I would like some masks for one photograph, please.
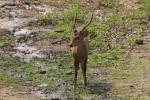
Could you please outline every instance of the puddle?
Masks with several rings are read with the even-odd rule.
[[[21,30],[14,32],[14,36],[26,35],[30,35],[28,34],[32,33],[32,31],[28,29],[21,29]]]
[[[21,36],[26,36],[31,35],[35,33],[42,32],[52,32],[54,31],[50,29],[38,28],[25,27],[21,29],[17,29],[15,33],[14,31],[14,36],[18,37]]]
[[[27,25],[30,21],[33,21],[37,19],[33,18],[11,18],[13,19],[7,18],[3,18],[5,19],[1,19],[0,22],[0,27],[3,28],[10,30],[12,33],[16,28],[20,28]]]
[[[35,58],[45,58],[48,56],[46,55],[41,51],[35,47],[27,45],[26,43],[21,43],[23,44],[19,44],[15,47],[13,48],[17,51],[15,52],[14,52],[11,54],[15,57],[19,57],[21,61],[29,63],[29,61],[30,63],[32,59]]]

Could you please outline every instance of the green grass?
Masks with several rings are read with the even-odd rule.
[[[124,86],[117,85],[113,85],[113,83],[122,84],[132,84],[139,80],[144,73],[149,67],[148,67],[150,63],[149,62],[148,60],[136,58],[132,58],[128,66],[126,65],[121,65],[117,67],[102,67],[107,71],[109,78],[105,84],[108,84],[108,88],[102,86],[97,84],[102,84],[103,82],[98,81],[100,77],[93,77],[93,75],[89,73],[88,74],[88,79],[90,82],[87,88],[84,87],[82,82],[83,78],[82,79],[82,74],[81,70],[79,71],[78,80],[78,86],[77,93],[77,97],[82,100],[85,97],[93,96],[93,94],[103,95],[103,94],[111,92],[114,96],[112,96],[112,100],[115,100],[119,98],[123,99],[128,100],[132,99],[135,100],[138,98],[140,100],[142,100],[142,98],[147,98],[144,100],[148,100],[149,98],[147,94],[148,91],[142,92],[141,91],[137,89],[133,89],[130,85]],[[46,83],[49,84],[48,89],[51,90],[55,89],[55,83],[54,81],[50,81],[46,79],[45,75],[38,74],[37,71],[36,67],[31,64],[25,64],[18,62],[18,61],[15,57],[15,59],[9,56],[4,56],[6,57],[0,58],[8,62],[6,66],[10,66],[11,69],[15,69],[17,72],[18,73],[24,73],[26,77],[26,80],[30,80],[32,81],[34,85],[38,85],[42,83]],[[41,61],[45,62],[47,67],[53,67],[57,69],[55,69],[47,72],[49,73],[46,76],[49,77],[61,78],[66,82],[70,84],[71,84],[73,80],[74,74],[67,74],[71,72],[72,71],[73,73],[73,70],[69,68],[71,63],[71,58],[70,60],[71,55],[69,53],[65,54],[66,55],[60,53],[59,55],[65,55],[62,57],[64,57],[63,60],[59,61],[48,61],[47,59],[43,60],[41,58]],[[72,90],[71,92],[66,90],[62,95],[70,97],[72,97],[74,94]],[[112,86],[111,88],[111,84],[112,82]],[[120,95],[121,97],[117,96]],[[110,89],[109,87],[110,84]]]
[[[102,6],[107,7],[114,8],[118,7],[118,0],[96,0],[98,4],[99,7],[104,7]]]
[[[0,12],[0,18],[2,18],[8,15],[8,13],[1,11]]]
[[[0,48],[4,48],[8,46],[13,42],[14,38],[15,37],[11,36],[11,34],[9,30],[5,29],[0,29]]]
[[[114,77],[123,78],[123,80],[127,80],[130,84],[130,82],[134,82],[138,80],[138,78],[142,78],[139,76],[142,76],[144,73],[149,67],[148,64],[149,66],[150,62],[147,60],[146,59],[132,58],[129,64],[129,65],[117,67],[113,67],[109,69],[111,70],[109,70],[112,76],[112,77],[116,78]]]
[[[82,84],[82,74],[81,70],[79,71],[78,80],[79,87],[77,88],[78,96],[82,100],[82,97],[97,95],[101,95],[109,93],[112,93],[112,100],[119,100],[117,99],[126,100],[149,100],[150,98],[148,95],[150,91],[146,90],[143,93],[141,89],[134,88],[130,85],[132,85],[140,80],[150,64],[148,60],[135,57],[136,58],[124,58],[128,47],[133,46],[136,40],[142,38],[142,34],[149,22],[148,22],[147,18],[149,15],[149,9],[150,5],[149,0],[140,0],[140,4],[144,5],[144,9],[134,10],[129,10],[119,7],[116,0],[96,0],[102,4],[114,9],[107,9],[107,12],[105,13],[103,21],[99,22],[95,17],[93,22],[89,28],[90,33],[89,38],[91,50],[90,51],[88,63],[88,67],[104,69],[108,74],[107,76],[108,78],[104,84],[110,86],[109,88],[105,89],[103,85],[99,85],[104,82],[100,80],[101,77],[94,76],[90,73],[88,73],[88,80],[91,80],[89,85],[86,89]],[[57,53],[61,58],[61,60],[51,61],[46,60],[48,59],[40,59],[45,63],[48,68],[55,67],[51,70],[48,70],[46,75],[40,74],[38,73],[38,69],[33,64],[29,64],[18,62],[19,59],[9,56],[4,56],[0,58],[0,59],[8,62],[4,67],[11,69],[16,70],[17,73],[25,75],[25,80],[31,80],[34,85],[39,85],[43,83],[49,84],[48,85],[49,90],[52,90],[56,88],[55,81],[50,80],[46,79],[52,77],[62,79],[67,83],[72,84],[74,75],[73,71],[70,67],[72,63],[72,57],[70,53]],[[64,30],[64,33],[59,33],[55,32],[49,33],[39,33],[37,37],[38,40],[43,39],[57,39],[63,36],[69,37],[74,16],[77,11],[78,13],[78,25],[84,26],[88,21],[90,14],[87,13],[87,11],[83,11],[80,7],[71,7],[64,12],[56,13],[46,13],[45,15],[41,14],[38,17],[39,21],[39,25],[48,27],[60,30]],[[4,73],[0,73],[0,76],[2,84],[8,83],[13,83],[12,80],[6,77]],[[0,37],[0,47],[4,47],[11,42],[4,36],[5,40]],[[67,91],[61,95],[70,97],[74,95],[72,91]],[[128,34],[130,29],[136,32],[130,37],[126,39],[125,35]],[[139,24],[144,20],[147,22],[143,25]],[[150,48],[143,47],[147,50]],[[71,2],[70,0],[67,2]],[[92,33],[94,33],[94,37]]]
[[[92,37],[92,32],[91,34],[90,38],[89,36],[90,46],[93,50],[89,56],[89,62],[91,66],[95,66],[96,67],[105,65],[105,67],[109,66],[118,66],[120,62],[126,53],[125,51],[128,51],[125,49],[130,48],[134,45],[136,40],[138,40],[142,39],[142,34],[148,25],[147,16],[148,12],[147,11],[148,8],[144,7],[144,9],[130,10],[118,7],[120,8],[117,11],[116,9],[108,10],[106,14],[105,15],[104,19],[101,23],[95,22],[93,22],[90,28],[90,31],[95,33],[95,36]],[[148,1],[144,0],[146,1],[143,0],[143,5],[146,4],[146,5],[149,4]],[[125,37],[129,34],[132,35],[127,38]],[[131,32],[126,30],[133,30],[133,31],[132,34]],[[141,24],[142,22],[143,20],[145,23],[146,24]],[[112,2],[114,1],[110,1],[109,0],[107,1]],[[114,52],[109,52],[112,51]]]
[[[19,59],[6,55],[6,56],[1,57],[0,59],[7,62],[5,65],[1,66],[2,68],[7,67],[8,67],[8,70],[15,70],[16,74],[19,74],[25,76],[25,80],[29,80],[33,82],[32,83],[33,85],[37,85],[44,84],[42,83],[48,84],[48,88],[51,89],[55,86],[55,82],[51,80],[48,80],[45,75],[39,73],[37,67],[32,64],[28,64],[19,62]]]
[[[142,5],[143,5],[145,13],[146,11],[148,16],[150,13],[150,1],[148,0],[139,0]]]
[[[107,13],[106,13],[103,21],[101,22],[94,20],[89,30],[96,33],[96,37],[94,38],[90,38],[90,46],[93,48],[100,50],[100,52],[106,51],[109,49],[113,48],[114,44],[115,44],[115,48],[117,48],[121,46],[132,46],[135,42],[135,40],[140,38],[141,37],[140,35],[143,31],[143,26],[140,25],[140,19],[134,19],[136,18],[143,17],[147,16],[148,13],[147,12],[149,8],[148,3],[149,5],[149,1],[147,0],[140,0],[140,3],[144,5],[144,10],[139,9],[137,10],[129,10],[118,6],[118,0],[98,0],[96,1],[106,5],[115,7],[118,9],[108,9]],[[72,22],[76,12],[78,12],[78,18],[79,18],[78,22],[81,26],[85,24],[86,23],[89,15],[88,15],[87,11],[84,10],[84,12],[77,4],[76,8],[71,5],[68,9],[63,12],[55,13],[47,13],[44,15],[40,15],[39,20],[43,19],[46,20],[51,19],[55,20],[62,19],[56,22],[58,23],[54,25],[53,24],[49,26],[51,26],[54,28],[64,30],[64,35],[67,37],[69,37],[71,29]],[[124,34],[126,34],[128,29],[132,29],[137,31],[136,32],[134,36],[130,38],[126,39],[125,40]],[[59,37],[58,33],[56,34],[51,34],[52,36],[50,37],[54,38]],[[114,36],[116,40],[112,40],[112,36]],[[116,30],[114,33],[113,30]]]
[[[85,18],[86,20],[87,16],[84,16],[88,13],[85,11],[81,10],[81,8],[79,7],[69,7],[68,9],[63,12],[55,13],[51,13],[41,14],[37,17],[39,21],[39,25],[44,25],[48,26],[57,30],[63,30],[64,32],[64,36],[69,37],[68,35],[70,35],[71,25],[72,27],[74,17],[77,12],[78,14],[78,19],[77,23],[80,25],[84,25],[85,21],[86,22]],[[60,33],[52,33],[54,34],[49,34],[52,35],[52,39],[54,36],[54,40],[57,36],[56,35]],[[51,23],[53,21],[56,23]]]
[[[38,33],[36,37],[37,41],[44,40],[46,40],[53,39],[51,40],[58,39],[61,37],[65,36],[66,35],[62,33],[52,32],[44,33],[46,32],[42,33]]]
[[[71,68],[70,70],[70,65],[67,63],[69,63],[71,59],[70,58],[70,54],[65,54],[64,59],[63,59],[60,64],[60,61],[50,61],[46,59],[36,59],[37,61],[41,61],[45,63],[45,67],[46,67],[51,70],[45,70],[48,72],[45,74],[41,74],[38,72],[38,68],[32,64],[23,63],[19,61],[19,59],[12,57],[8,55],[1,56],[0,59],[1,60],[7,62],[1,66],[2,70],[0,70],[0,72],[6,72],[3,69],[7,68],[7,70],[11,70],[16,72],[15,73],[23,76],[23,82],[26,81],[30,81],[31,83],[31,85],[36,86],[43,84],[48,84],[47,90],[48,89],[49,91],[53,91],[56,87],[57,89],[56,84],[57,84],[56,81],[51,79],[51,78],[63,80],[64,81],[71,84],[73,80],[73,73],[72,75],[73,70]],[[5,86],[11,85],[17,83],[14,83],[14,79],[17,77],[12,78],[11,76],[8,77],[6,76],[2,73],[0,73],[0,85]],[[79,75],[81,76],[81,72]],[[62,55],[61,52],[60,55]],[[6,74],[7,76],[7,73]]]
[[[121,97],[116,96],[112,97],[112,100],[117,100],[115,99],[119,98],[127,100],[131,98],[134,100],[135,100],[138,98],[141,100],[143,100],[139,98],[149,98],[145,92],[144,93],[139,90],[133,89],[129,86],[124,87],[120,86],[114,86],[111,88],[105,89],[101,86],[95,85],[98,84],[99,76],[94,78],[98,78],[94,80],[92,76],[94,76],[89,73],[88,74],[88,80],[90,80],[90,83],[88,87],[86,89],[83,85],[82,80],[83,79],[82,76],[81,70],[79,71],[78,80],[78,84],[82,84],[80,85],[78,85],[77,95],[81,100],[85,97],[92,96],[97,93],[100,95],[101,95],[110,91],[114,94],[112,95],[121,95]],[[110,67],[106,67],[107,70],[109,75],[110,76],[108,81],[113,83],[114,82],[123,83],[130,84],[135,82],[140,79],[145,70],[146,69],[147,69],[149,64],[150,64],[148,60],[136,58],[132,59],[129,65],[129,66]],[[8,66],[13,66],[9,68],[16,69],[17,73],[24,73],[26,77],[27,80],[31,80],[33,83],[34,84],[38,85],[42,83],[46,83],[49,84],[48,88],[50,89],[48,90],[53,90],[55,87],[55,82],[53,81],[49,81],[44,77],[46,76],[37,73],[37,69],[31,64],[27,64],[19,63],[18,60],[15,59],[8,56],[4,57],[3,60],[8,61],[7,67]],[[71,57],[69,56],[71,55],[67,54],[66,55],[64,58],[64,62],[60,63],[62,64],[60,65],[59,61],[54,62],[46,60],[42,60],[46,62],[46,66],[51,67],[56,67],[57,70],[48,71],[47,77],[54,77],[61,78],[66,82],[72,83],[74,74],[69,75],[71,74],[68,75],[68,70],[70,71],[74,71],[70,69],[69,68],[68,64],[70,60],[71,59],[67,59]],[[13,83],[12,80],[13,79],[9,80],[7,78],[3,77],[2,77],[1,82],[6,83]],[[69,98],[70,97],[74,95],[73,92],[66,91],[63,95],[66,96],[67,94]],[[2,74],[0,74],[0,76],[2,76],[4,75]],[[66,60],[67,62],[67,63],[65,62]]]
[[[4,87],[5,86],[6,87],[14,85],[17,83],[17,80],[7,75],[4,71],[0,69],[0,87]]]
[[[132,98],[134,100],[149,100],[150,98],[147,94],[147,90],[143,91],[141,91],[141,90],[137,88],[131,87],[132,85],[136,86],[133,84],[141,84],[138,81],[142,79],[143,79],[143,77],[146,71],[149,70],[149,64],[150,64],[149,60],[137,58],[133,58],[129,61],[131,62],[127,65],[123,65],[119,67],[112,67],[107,69],[107,70],[110,75],[109,79],[112,83],[117,84],[112,87],[111,92],[114,94],[121,95],[121,98],[126,100],[130,100]]]
[[[132,10],[124,10],[123,8],[119,8],[119,11],[115,9],[111,10],[108,10],[108,11],[105,16],[103,21],[101,22],[96,21],[96,18],[94,18],[94,21],[89,29],[91,31],[89,32],[94,32],[96,33],[96,37],[89,37],[90,41],[90,47],[94,48],[95,49],[94,52],[96,51],[96,53],[104,53],[104,56],[108,51],[106,50],[110,50],[116,48],[120,48],[124,46],[132,46],[135,42],[136,39],[140,39],[142,37],[140,36],[143,31],[141,26],[139,24],[139,20],[132,19],[135,17],[140,16],[145,16],[145,14],[142,14],[142,15],[137,12],[141,12],[139,11],[136,12]],[[82,26],[86,23],[87,23],[88,16],[89,16],[87,12],[82,10],[81,9],[79,6],[75,7],[70,6],[72,7],[70,7],[62,13],[63,12],[51,14],[48,13],[39,17],[39,20],[44,19],[44,20],[51,19],[57,20],[58,19],[62,19],[56,22],[58,23],[54,25],[53,24],[49,26],[52,27],[56,29],[64,30],[64,34],[62,34],[66,37],[69,37],[71,30],[71,28],[72,22],[76,12],[78,12],[78,24]],[[127,32],[125,31],[129,28],[137,31],[136,32],[131,38],[126,39],[124,36]],[[55,32],[53,33],[49,33],[48,36],[50,38],[56,39],[60,37],[61,37],[59,33],[55,33]],[[101,0],[98,2],[103,2],[107,4],[114,5],[118,5],[116,0],[110,1],[111,0],[103,1],[105,0]],[[117,55],[120,55],[118,51]],[[115,32],[112,30],[116,30]],[[97,54],[93,54],[91,55],[95,55]],[[95,65],[97,65],[96,62]]]

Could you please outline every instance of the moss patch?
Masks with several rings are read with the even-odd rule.
[[[0,88],[5,86],[6,87],[15,85],[17,82],[17,80],[12,78],[13,77],[8,76],[5,72],[4,74],[4,71],[0,69]]]
[[[14,39],[14,38],[11,34],[9,30],[5,29],[0,29],[0,48],[4,48],[10,45]]]

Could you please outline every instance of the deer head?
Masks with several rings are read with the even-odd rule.
[[[91,18],[89,22],[89,23],[82,28],[78,27],[76,27],[77,14],[76,12],[76,16],[74,18],[74,22],[72,26],[72,30],[70,40],[70,44],[69,45],[70,47],[74,47],[80,45],[84,38],[85,37],[89,36],[88,35],[87,27],[91,24],[93,17],[93,13]]]

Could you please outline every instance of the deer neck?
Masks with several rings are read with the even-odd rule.
[[[87,58],[88,52],[88,44],[87,46],[88,43],[84,40],[82,41],[81,41],[79,45],[73,48],[73,54],[74,58],[79,60],[79,61]]]
[[[82,52],[82,53],[87,51],[88,49],[88,41],[84,38],[76,48],[77,50],[77,52]]]

